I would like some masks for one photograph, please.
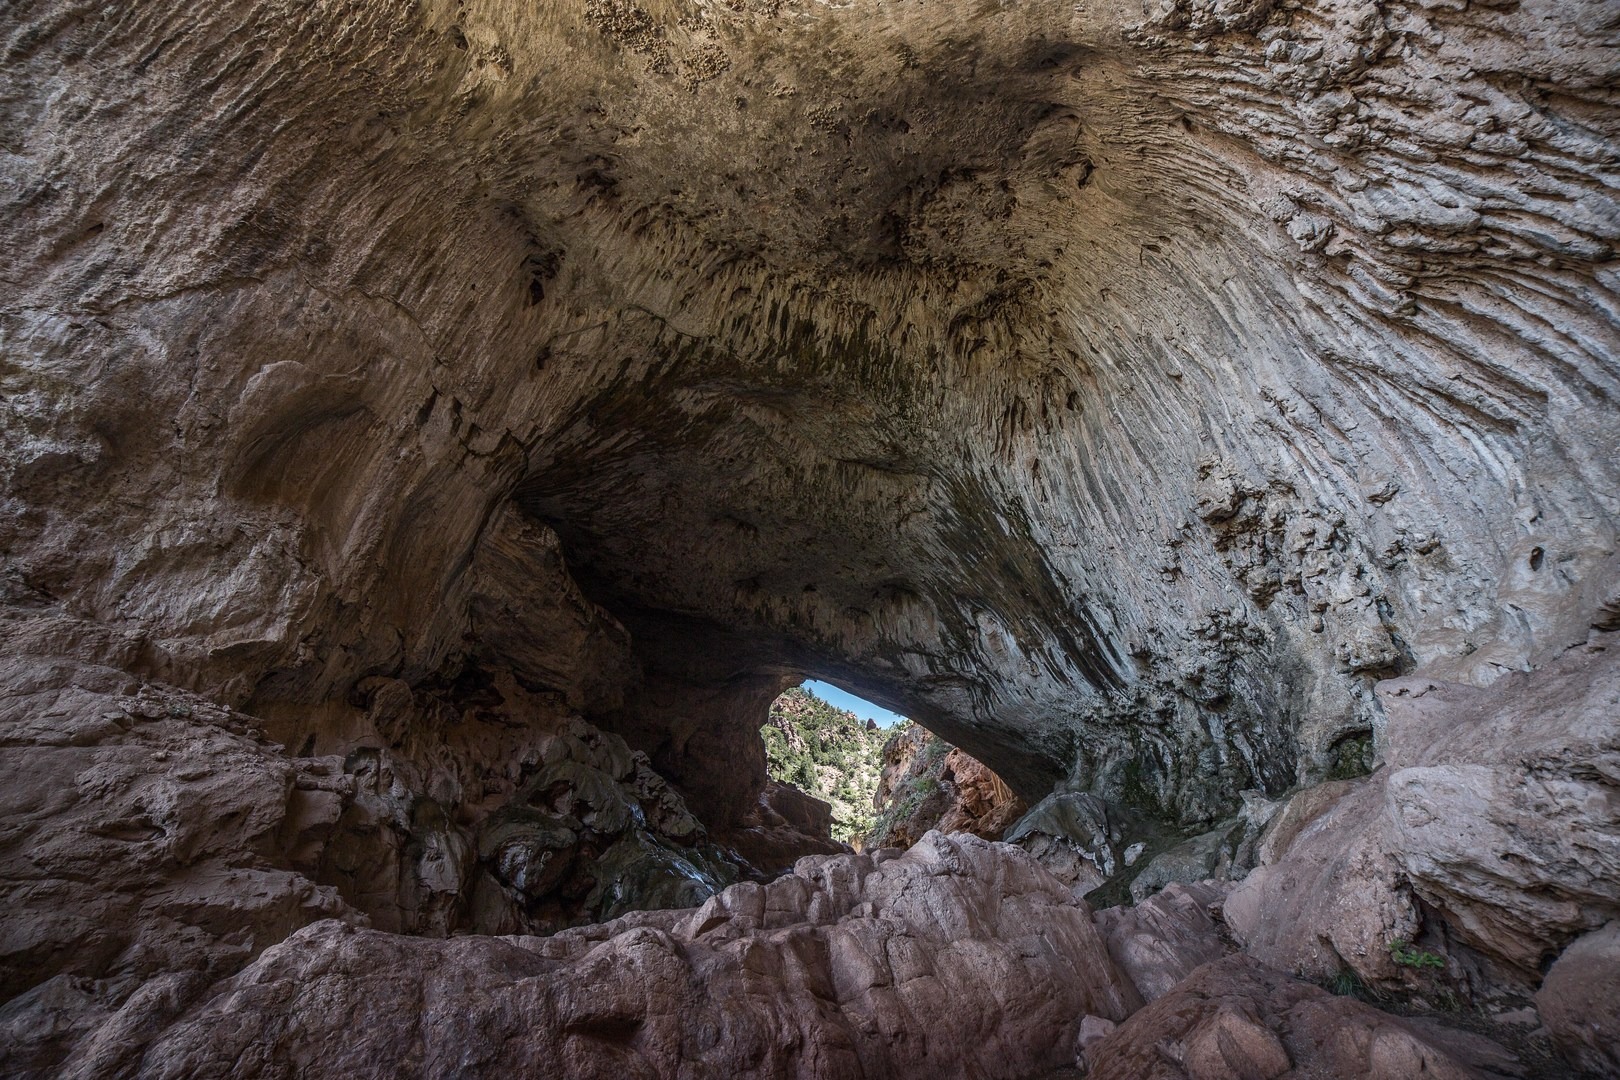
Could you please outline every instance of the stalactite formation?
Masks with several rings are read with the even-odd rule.
[[[1143,983],[1077,897],[1022,852],[932,833],[908,854],[838,854],[812,804],[767,779],[758,729],[779,692],[814,673],[915,718],[1003,779],[1070,864],[1145,902],[1164,882],[1239,878],[1230,925],[1252,956],[1213,970],[1282,1025],[1273,1037],[1166,997],[1146,1010],[1194,1063],[1223,1046],[1307,1069],[1302,974],[1400,982],[1387,939],[1424,940],[1468,992],[1531,994],[1573,940],[1582,944],[1541,992],[1564,1060],[1620,1070],[1570,971],[1614,972],[1617,711],[1609,649],[1620,623],[1620,108],[1620,9],[1606,0],[1164,0],[1151,4],[766,0],[232,0],[114,5],[18,0],[0,14],[0,639],[4,656],[0,1060],[20,1075],[355,1075],[383,1059],[344,1033],[367,1016],[421,1068],[482,1075],[559,1060],[580,1075],[944,1075],[1066,1067],[1088,1045],[1096,1075],[1132,1075]],[[1073,953],[1115,958],[1047,1002],[1043,1031],[984,1028],[1051,975],[1026,915]],[[1361,1042],[1321,1068],[1362,1069],[1382,1051],[1482,1070],[1480,1053],[1340,1009]],[[780,1000],[671,1033],[656,995],[698,979]],[[953,882],[937,913],[983,947],[955,967],[900,894],[931,880]],[[1337,924],[1288,889],[1340,856],[1364,906]],[[1425,829],[1437,807],[1472,823],[1488,854]],[[950,998],[951,1033],[920,1030],[936,1000]],[[302,988],[319,983],[345,1013],[320,1017]],[[545,1029],[520,1053],[501,1025]],[[241,1016],[228,1052],[206,1034]]]

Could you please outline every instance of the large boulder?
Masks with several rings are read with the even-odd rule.
[[[1084,1049],[1088,1080],[1408,1080],[1419,1077],[1459,1080],[1525,1075],[1514,1054],[1482,1037],[1424,1022],[1402,1019],[1266,968],[1249,958],[1234,956],[1201,966],[1176,988],[1142,1009],[1117,1029]]]
[[[409,938],[321,923],[301,931],[193,1004],[144,1048],[131,1045],[126,1063],[155,1078],[279,1076],[290,1066],[302,1077],[489,1075],[597,1077],[910,1077],[1037,1076],[1070,1063],[1081,1018],[1089,1014],[1120,1022],[1141,1002],[1114,964],[1087,908],[1024,853],[978,839],[929,833],[909,851],[807,858],[789,875],[767,884],[735,885],[692,912],[645,913],[547,938]]]
[[[1200,966],[1230,954],[1236,949],[1222,921],[1221,909],[1230,887],[1229,883],[1210,881],[1188,885],[1175,882],[1145,901],[1131,906],[1115,906],[1098,911],[1094,919],[1107,940],[1109,951],[1121,971],[1130,978],[1144,1001],[1150,1002],[1162,997]]]
[[[91,1077],[140,1043],[130,1026],[152,1028],[192,996],[310,923],[322,920],[416,935],[536,932],[611,918],[633,909],[694,907],[749,870],[717,845],[640,753],[570,714],[561,702],[527,696],[512,682],[458,714],[395,683],[372,687],[374,725],[343,755],[299,755],[268,737],[263,720],[175,687],[141,680],[116,669],[21,652],[0,659],[0,899],[7,912],[0,935],[0,1073],[44,1076],[62,1068]]]
[[[1620,922],[1612,922],[1601,929],[1578,938],[1554,962],[1536,996],[1536,1008],[1560,1053],[1572,1064],[1597,1076],[1620,1076]]]
[[[1365,780],[1302,792],[1282,811],[1259,847],[1263,864],[1238,886],[1226,903],[1227,919],[1251,955],[1277,967],[1324,979],[1345,966],[1369,983],[1411,987],[1423,983],[1424,972],[1401,947],[1428,930],[1443,954],[1445,941],[1483,959],[1500,981],[1533,988],[1542,964],[1577,936],[1620,914],[1620,652],[1596,639],[1533,673],[1508,675],[1487,690],[1415,677],[1385,682],[1378,689],[1388,722],[1381,741],[1382,768]]]

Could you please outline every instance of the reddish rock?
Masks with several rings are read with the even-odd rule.
[[[882,810],[877,828],[867,842],[869,847],[906,847],[930,829],[949,833],[962,832],[997,840],[1028,810],[1026,804],[988,767],[919,726],[913,726],[891,738],[884,746],[884,764],[874,802]]]
[[[734,850],[762,873],[772,875],[785,872],[802,856],[817,854],[834,854],[848,850],[848,846],[831,839],[831,805],[787,784],[769,781],[760,792],[756,805],[738,827],[718,835],[719,841]]]
[[[1027,809],[1027,805],[990,769],[957,747],[945,756],[941,771],[941,786],[954,790],[955,802],[935,827],[944,832],[967,832],[988,839],[998,839]]]
[[[1438,913],[1450,938],[1488,959],[1498,980],[1533,989],[1542,957],[1620,913],[1620,726],[1613,720],[1620,697],[1620,652],[1596,639],[1534,672],[1509,674],[1487,689],[1414,677],[1380,683],[1378,694],[1388,718],[1383,767],[1366,779],[1298,793],[1275,819],[1259,846],[1262,864],[1233,891],[1226,904],[1226,919],[1248,953],[1276,967],[1324,979],[1347,965],[1365,982],[1413,988],[1422,978],[1391,956],[1391,943],[1414,940],[1424,925],[1425,912]]]
[[[1620,1076],[1620,922],[1612,922],[1601,929],[1581,937],[1568,947],[1551,967],[1536,997],[1537,1011],[1560,1054],[1573,1065],[1599,1076]]]
[[[1129,976],[1145,1001],[1154,1001],[1171,990],[1199,966],[1227,955],[1236,949],[1215,917],[1231,885],[1217,881],[1192,884],[1173,883],[1143,903],[1099,910],[1094,918],[1108,943],[1109,952],[1121,970]]]
[[[1121,1021],[1141,1002],[1112,961],[1087,907],[1020,850],[974,838],[930,833],[909,851],[807,858],[789,875],[767,884],[735,885],[694,911],[644,913],[546,938],[408,938],[323,923],[300,932],[212,991],[158,1036],[142,1058],[143,1075],[155,1078],[281,1076],[290,1068],[307,1078],[395,1075],[437,1076],[702,1077],[924,1078],[1041,1076],[1071,1063],[1084,1017]]]
[[[1329,1080],[1479,1080],[1484,1076],[1518,1076],[1523,1074],[1512,1054],[1483,1037],[1395,1017],[1349,998],[1339,997],[1270,969],[1247,957],[1233,956],[1201,966],[1172,991],[1139,1011],[1112,1033],[1084,1050],[1088,1080]]]

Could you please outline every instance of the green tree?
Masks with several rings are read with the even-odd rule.
[[[882,748],[890,732],[870,726],[853,713],[835,707],[800,687],[787,690],[773,703],[767,724],[760,731],[766,747],[768,775],[774,780],[794,786],[832,804],[833,837],[847,842],[868,835],[876,818],[872,802],[882,768]]]

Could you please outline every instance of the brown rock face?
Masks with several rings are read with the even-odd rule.
[[[1301,794],[1280,815],[1261,847],[1264,864],[1238,886],[1226,903],[1226,917],[1250,954],[1279,968],[1325,979],[1346,965],[1369,983],[1409,984],[1416,971],[1398,961],[1390,945],[1415,940],[1426,927],[1442,934],[1432,947],[1459,953],[1445,964],[1452,979],[1472,978],[1476,958],[1487,964],[1493,978],[1533,988],[1540,965],[1576,936],[1620,915],[1620,722],[1620,653],[1601,639],[1531,674],[1504,677],[1490,691],[1414,678],[1382,683],[1379,692],[1388,720],[1384,766],[1367,780]]]
[[[1085,1049],[1088,1080],[1268,1080],[1320,1077],[1396,1080],[1423,1076],[1456,1080],[1522,1075],[1514,1058],[1489,1040],[1468,1033],[1401,1019],[1271,971],[1244,957],[1234,957],[1203,965],[1173,991],[1144,1008],[1114,1032]]]
[[[734,849],[756,868],[768,874],[786,872],[800,856],[813,853],[830,854],[848,850],[847,846],[831,839],[831,805],[788,785],[768,781],[759,795],[756,806],[737,827],[722,834],[723,842]]]
[[[905,1077],[1034,1076],[1069,1063],[1082,1015],[1121,1020],[1139,1004],[1134,991],[1115,969],[1087,908],[1022,853],[978,840],[930,835],[908,852],[807,858],[790,877],[732,888],[693,912],[648,913],[550,938],[412,939],[323,922],[297,933],[172,1020],[166,1032],[125,1060],[149,1077],[281,1076],[289,1064],[305,1077],[441,1075],[463,1072],[512,1076],[728,1076]]]
[[[867,843],[867,847],[907,847],[931,829],[947,833],[967,833],[996,841],[1029,807],[994,772],[958,748],[953,748],[923,728],[914,726],[891,738],[884,746],[882,771],[874,801],[880,812],[876,828]]]
[[[760,721],[783,688],[814,672],[920,720],[1046,815],[1074,883],[1128,860],[1122,820],[1177,842],[1292,795],[1227,917],[1250,952],[1283,969],[1409,985],[1394,939],[1440,953],[1448,986],[1534,989],[1547,960],[1618,916],[1614,633],[1620,626],[1620,146],[1615,5],[1598,0],[1160,0],[1159,4],[736,0],[11,1],[0,8],[0,979],[5,1072],[27,1075],[441,1073],[1011,1075],[1064,1065],[1086,1015],[1121,1021],[1132,1004],[1082,905],[1020,854],[942,838],[903,858],[832,856],[772,885],[732,885],[717,930],[669,913],[541,940],[528,935],[642,906],[695,903],[748,869],[715,841],[734,835],[774,869],[818,838],[816,814],[766,789]],[[1211,970],[1250,989],[1159,998],[1143,1028],[1211,1076],[1329,1068],[1447,1073],[1465,1056],[1236,965]],[[959,759],[963,812],[988,833],[1012,802]],[[1197,843],[1156,853],[1152,885],[1243,858]],[[1097,1042],[1098,1062],[1150,1063],[1129,1022]],[[1559,1042],[1582,1057],[1590,1009],[1569,1004]]]
[[[31,989],[63,1017],[61,1024],[35,1024],[31,1035],[70,1044],[112,1013],[94,977],[115,974],[114,1005],[154,976],[173,990],[235,969],[300,926],[322,918],[365,919],[333,886],[316,884],[315,866],[349,799],[341,761],[290,758],[268,743],[258,722],[188,693],[145,686],[121,671],[64,661],[46,665],[9,657],[1,663],[0,729],[6,732],[3,783],[5,831],[0,836],[0,880],[5,881],[6,911],[0,942],[0,995],[9,1000]]]
[[[1613,55],[1605,4],[1413,5],[1397,14],[1347,0],[1216,5],[1179,0],[1149,12],[1045,1],[992,8],[781,3],[543,6],[523,3],[169,4],[160,15],[86,19],[66,0],[28,0],[5,9],[4,177],[3,604],[48,648],[188,687],[271,719],[292,747],[337,725],[365,678],[448,678],[468,663],[512,671],[567,697],[643,751],[719,828],[748,813],[763,775],[750,735],[772,696],[799,672],[822,671],[923,720],[1035,802],[1059,779],[1192,828],[1233,812],[1238,792],[1320,777],[1373,725],[1372,682],[1426,663],[1479,682],[1552,655],[1613,615],[1619,334],[1614,314]]]
[[[1599,1077],[1620,1075],[1620,923],[1612,923],[1576,940],[1554,963],[1536,997],[1536,1009],[1564,1058]]]

